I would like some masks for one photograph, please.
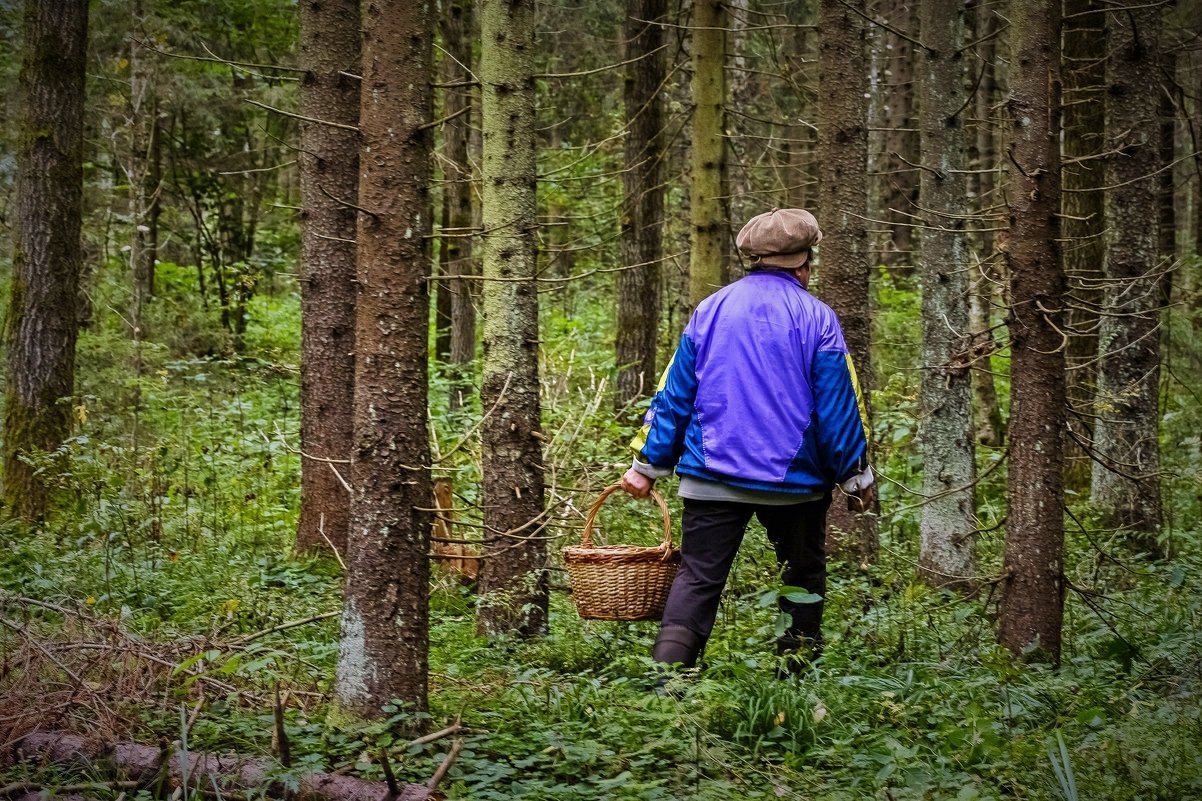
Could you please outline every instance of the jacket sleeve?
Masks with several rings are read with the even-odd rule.
[[[846,347],[841,329],[833,312],[822,331],[812,366],[816,444],[822,468],[832,484],[839,484],[862,472],[868,467],[867,448],[869,431],[866,410],[853,363]]]
[[[697,389],[696,354],[694,343],[686,332],[661,378],[655,395],[645,416],[641,430],[629,444],[635,455],[635,469],[653,478],[669,474],[683,453],[686,430],[693,414]]]

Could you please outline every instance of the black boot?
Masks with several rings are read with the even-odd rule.
[[[777,679],[786,679],[799,675],[807,669],[822,655],[823,645],[821,635],[815,638],[790,633],[786,633],[778,639],[776,651],[779,657],[783,657],[782,663],[777,669]]]
[[[675,625],[664,625],[660,630],[652,652],[652,657],[655,661],[663,664],[665,668],[660,671],[654,689],[659,694],[663,695],[673,674],[666,666],[678,666],[687,669],[695,666],[705,641],[701,636],[686,627]]]

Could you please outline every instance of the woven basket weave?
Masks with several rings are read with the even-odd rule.
[[[593,545],[592,538],[595,522],[604,501],[622,486],[615,483],[600,494],[587,514],[581,545],[565,547],[562,554],[570,579],[573,597],[579,614],[584,619],[617,620],[639,620],[658,619],[662,614],[669,590],[680,563],[680,550],[672,547],[671,524],[668,508],[662,496],[652,489],[651,496],[659,506],[663,519],[663,542],[658,546],[609,545]]]

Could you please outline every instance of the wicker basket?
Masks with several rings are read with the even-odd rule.
[[[672,583],[680,563],[680,551],[672,546],[671,523],[668,508],[662,496],[652,489],[651,496],[659,506],[663,517],[663,541],[660,546],[594,545],[592,541],[593,528],[601,506],[608,497],[621,488],[619,483],[607,488],[600,494],[587,514],[581,545],[563,548],[563,557],[570,579],[574,600],[581,618],[608,620],[639,620],[658,619],[661,615]]]

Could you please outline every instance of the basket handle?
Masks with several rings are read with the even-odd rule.
[[[594,525],[603,504],[608,497],[623,487],[620,482],[605,488],[599,495],[587,513],[582,538],[582,546],[586,548],[593,548],[592,537]],[[663,540],[661,546],[664,552],[665,560],[671,554],[672,546],[672,533],[670,516],[668,507],[661,493],[654,489],[650,489],[650,496],[659,506],[663,520]]]

